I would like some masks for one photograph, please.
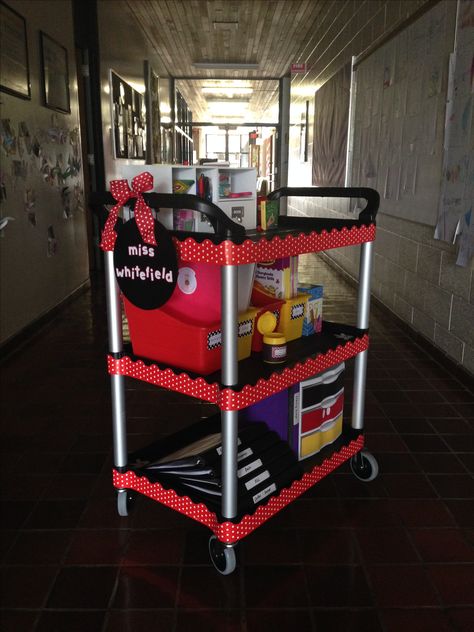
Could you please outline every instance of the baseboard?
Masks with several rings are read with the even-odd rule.
[[[378,298],[372,294],[371,297],[371,303],[377,307],[380,311],[389,316],[396,322],[398,326],[436,362],[446,369],[468,389],[474,390],[474,376],[463,366],[456,362],[437,347],[427,338],[413,328],[388,307]],[[318,253],[327,264],[338,272],[348,283],[354,287],[358,287],[358,281],[349,273],[325,253]]]
[[[45,328],[51,324],[64,308],[90,288],[91,284],[90,278],[88,279],[57,305],[41,316],[26,326],[24,328],[0,345],[0,362],[3,362],[19,351],[36,336],[43,332]]]

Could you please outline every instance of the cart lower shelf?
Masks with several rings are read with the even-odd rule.
[[[315,465],[298,480],[294,481],[289,488],[282,489],[278,494],[271,497],[268,502],[259,506],[252,515],[245,515],[239,522],[223,521],[203,503],[195,503],[186,496],[180,496],[174,489],[165,489],[159,482],[151,482],[144,476],[139,476],[133,471],[120,472],[113,469],[113,485],[120,490],[132,490],[151,498],[197,521],[210,528],[218,539],[225,543],[234,543],[246,536],[300,496],[311,487],[361,450],[364,445],[364,435],[351,429],[345,429],[339,440],[322,451],[319,462]]]

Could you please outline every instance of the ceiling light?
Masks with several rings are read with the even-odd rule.
[[[239,25],[238,21],[213,21],[213,28],[216,30],[237,30]]]
[[[243,95],[244,94],[252,94],[254,90],[250,87],[226,86],[203,86],[201,89],[203,93],[208,94],[225,94],[229,96],[233,96],[235,94]]]
[[[255,70],[259,68],[259,64],[253,63],[238,63],[216,62],[194,62],[192,65],[196,68],[205,69],[228,70]]]

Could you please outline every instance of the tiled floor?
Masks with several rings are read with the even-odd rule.
[[[207,551],[208,529],[148,499],[139,497],[129,518],[118,518],[111,480],[112,454],[110,406],[105,360],[106,340],[103,292],[99,284],[68,307],[50,326],[2,367],[1,400],[2,441],[1,530],[2,580],[0,629],[4,632],[218,632],[290,631],[345,632],[471,632],[474,628],[474,393],[420,347],[386,313],[372,309],[366,413],[367,446],[378,457],[381,473],[373,483],[358,482],[344,466],[240,543],[239,569],[230,577],[219,576],[210,565]],[[128,386],[130,449],[214,411],[213,407],[130,380]],[[353,291],[317,258],[308,259],[303,269],[326,286],[325,315],[334,320],[353,322]]]

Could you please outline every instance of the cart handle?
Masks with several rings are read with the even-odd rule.
[[[366,221],[375,222],[376,215],[379,207],[380,199],[379,193],[374,189],[362,187],[283,187],[268,194],[268,199],[273,200],[277,200],[283,197],[295,196],[296,197],[328,197],[351,198],[361,198],[367,200],[367,205],[359,214],[359,220]]]
[[[147,205],[156,210],[161,208],[186,209],[199,212],[207,216],[216,234],[228,237],[241,238],[245,236],[246,231],[244,226],[233,221],[215,204],[192,194],[186,194],[174,193],[172,194],[151,192],[153,193],[143,193],[143,197]],[[89,204],[93,206],[114,205],[116,201],[110,192],[94,192],[90,194]],[[131,199],[128,203],[132,207],[135,201]]]

